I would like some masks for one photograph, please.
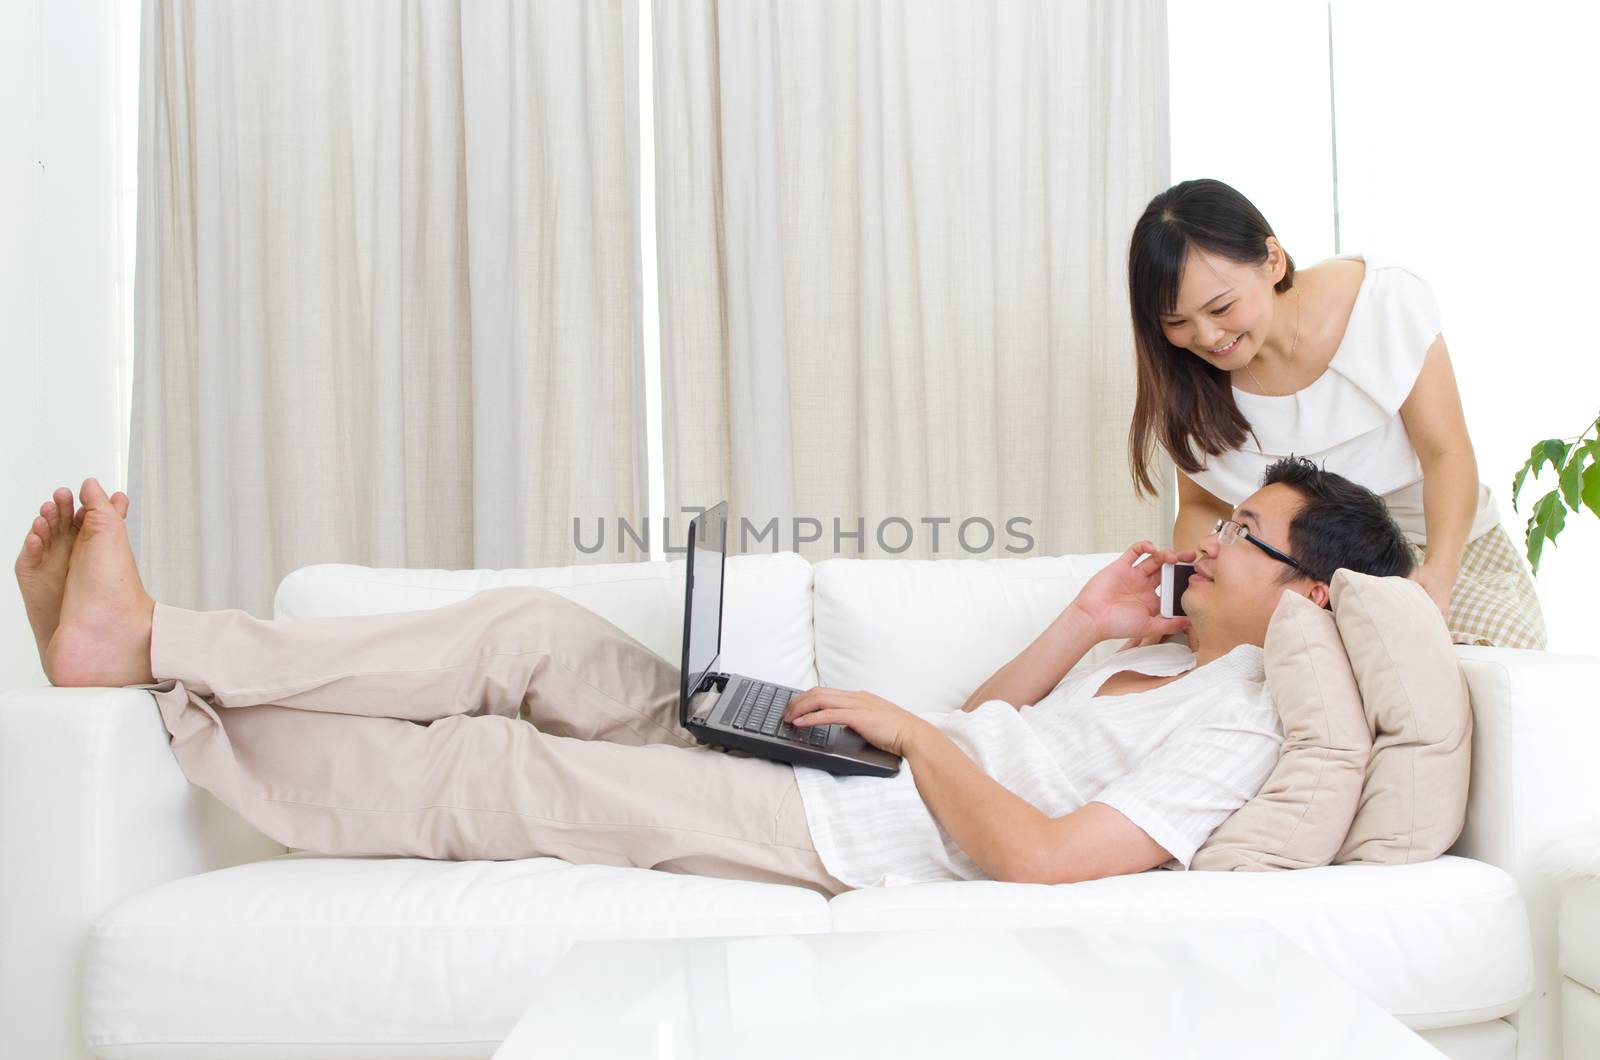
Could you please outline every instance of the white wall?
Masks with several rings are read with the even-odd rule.
[[[1172,182],[1209,176],[1234,186],[1260,209],[1300,267],[1334,254],[1331,143],[1326,5],[1304,0],[1168,0]]]
[[[1333,0],[1334,96],[1330,119],[1328,4],[1322,0],[1215,3],[1169,0],[1174,181],[1211,175],[1235,185],[1258,204],[1301,266],[1334,254],[1330,130],[1337,124],[1340,251],[1378,254],[1413,265],[1435,288],[1482,477],[1501,500],[1503,522],[1520,549],[1526,514],[1511,511],[1508,483],[1534,441],[1577,433],[1600,412],[1600,344],[1587,320],[1593,302],[1591,261],[1600,244],[1600,214],[1593,207],[1596,178],[1593,105],[1600,96],[1600,74],[1588,53],[1600,29],[1600,9],[1593,5],[1526,5],[1518,9],[1434,0]],[[1537,583],[1554,651],[1600,653],[1592,602],[1600,597],[1600,519],[1572,517],[1556,548],[1547,547]]]
[[[118,48],[118,26],[130,5],[119,0],[5,0],[0,6],[0,184],[0,424],[0,541],[13,559],[41,502],[60,484],[76,485],[92,474],[114,489],[123,485],[126,376],[123,290],[128,268],[119,197],[126,179],[119,127],[125,112],[118,69],[126,67],[126,53]],[[15,580],[7,576],[0,587],[0,689],[43,682]]]

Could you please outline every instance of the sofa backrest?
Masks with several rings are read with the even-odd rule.
[[[957,710],[978,686],[1035,639],[1072,600],[1086,580],[1115,558],[1115,553],[1050,557],[944,560],[827,559],[814,565],[817,666],[821,685],[872,692],[917,713]],[[1121,642],[1106,641],[1079,664],[1089,666],[1117,649]]]
[[[511,570],[460,570],[383,569],[325,563],[292,571],[280,584],[274,600],[274,618],[295,619],[430,609],[454,603],[484,589],[512,585],[536,585],[568,597],[605,618],[677,667],[680,663],[686,562],[682,558],[661,562],[614,563]],[[729,556],[727,561],[721,667],[804,688],[817,683],[813,655],[811,564],[795,552]]]
[[[871,691],[916,712],[957,710],[973,690],[1036,637],[1113,554],[971,560],[828,559],[813,565],[795,552],[729,556],[727,563],[722,668],[806,689],[816,684]],[[534,584],[561,594],[596,612],[675,665],[680,663],[685,562],[682,558],[661,562],[598,564],[496,571],[384,569],[331,564],[302,567],[282,579],[274,603],[275,618],[288,619],[395,612],[444,606],[491,587]],[[1118,642],[1105,642],[1085,662],[1090,664],[1117,648]]]

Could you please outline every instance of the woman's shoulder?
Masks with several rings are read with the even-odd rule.
[[[1364,256],[1356,254],[1345,254],[1324,259],[1311,266],[1297,270],[1296,282],[1311,281],[1321,286],[1325,285],[1335,288],[1345,288],[1353,293],[1361,284],[1367,268]]]
[[[1379,302],[1386,304],[1415,301],[1420,298],[1432,299],[1432,288],[1424,272],[1412,264],[1369,253],[1349,253],[1327,258],[1297,272],[1297,280],[1304,279],[1308,288],[1328,305],[1360,309],[1364,303]]]
[[[1365,329],[1382,328],[1395,317],[1420,318],[1425,323],[1431,323],[1437,333],[1438,304],[1433,289],[1423,272],[1413,265],[1373,255],[1359,255],[1362,265],[1359,288],[1350,325]]]
[[[1352,302],[1347,323],[1318,386],[1309,387],[1303,397],[1343,403],[1342,396],[1353,389],[1385,416],[1395,414],[1413,387],[1426,355],[1441,332],[1440,312],[1432,287],[1417,268],[1380,256],[1350,256],[1361,270],[1359,289]]]

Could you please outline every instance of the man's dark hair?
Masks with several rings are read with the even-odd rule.
[[[1330,582],[1336,570],[1343,568],[1375,576],[1410,576],[1415,560],[1405,537],[1380,497],[1359,484],[1319,467],[1308,458],[1288,456],[1267,467],[1262,485],[1283,484],[1295,490],[1304,502],[1290,523],[1287,552],[1306,568],[1317,581]],[[1281,582],[1292,581],[1299,573],[1285,564]]]

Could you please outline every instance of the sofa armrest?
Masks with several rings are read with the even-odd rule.
[[[207,793],[189,784],[176,763],[152,696],[143,690],[34,688],[0,694],[0,832],[5,844],[0,880],[0,1027],[5,1027],[6,1055],[46,1058],[89,1057],[80,1036],[81,959],[88,923],[120,899],[167,881],[284,852],[284,848],[260,835]]]
[[[1512,1020],[1518,1027],[1519,1057],[1559,1056],[1559,986],[1557,925],[1560,888],[1544,863],[1544,854],[1556,840],[1569,839],[1575,829],[1591,824],[1600,801],[1600,772],[1594,759],[1600,748],[1600,658],[1500,648],[1461,647],[1457,650],[1468,684],[1474,715],[1472,779],[1464,831],[1450,852],[1499,866],[1516,878],[1527,906],[1535,955],[1536,994]]]

